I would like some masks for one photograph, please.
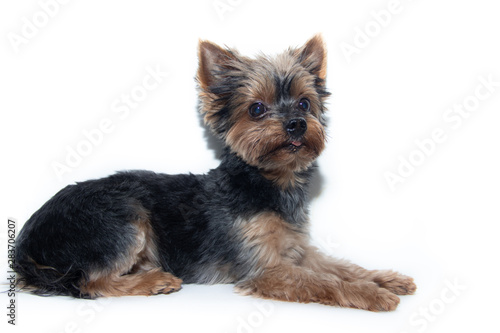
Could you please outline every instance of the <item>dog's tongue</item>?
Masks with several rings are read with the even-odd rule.
[[[302,144],[302,142],[298,141],[292,141],[291,144],[297,147],[301,146]]]

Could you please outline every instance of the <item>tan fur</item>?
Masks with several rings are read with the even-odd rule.
[[[107,297],[134,295],[143,295],[147,296],[159,294],[168,294],[172,292],[177,291],[181,288],[182,281],[171,274],[163,271],[159,267],[151,270],[134,273],[133,274],[119,275],[118,273],[103,275],[98,272],[90,275],[87,282],[81,286],[81,291],[93,298],[102,296]]]
[[[294,52],[295,55],[298,56],[302,54],[307,54],[307,58],[303,59],[302,64],[307,68],[313,67],[317,64],[319,64],[319,68],[315,73],[318,77],[324,80],[326,77],[326,73],[327,68],[326,63],[327,53],[326,48],[322,37],[319,33],[309,40],[304,46]]]
[[[149,214],[142,206],[135,204],[136,217],[133,223],[136,229],[136,240],[127,253],[124,254],[121,259],[117,261],[112,269],[104,270],[97,269],[86,276],[81,282],[80,289],[83,294],[88,294],[91,298],[100,297],[132,295],[152,295],[161,293],[167,294],[180,289],[182,281],[171,274],[163,271],[159,263],[155,237],[149,221]]]
[[[308,236],[294,228],[274,213],[261,213],[249,220],[240,222],[240,232],[244,246],[251,255],[254,275],[246,280],[238,282],[235,288],[240,294],[257,296],[264,298],[307,303],[311,302],[348,307],[354,307],[374,311],[383,311],[394,310],[399,303],[399,299],[396,294],[412,294],[416,288],[412,279],[394,272],[386,271],[368,271],[356,265],[330,258],[320,253],[313,247],[308,244]]]
[[[320,122],[322,101],[316,91],[316,78],[324,80],[326,73],[326,51],[320,35],[314,37],[301,48],[289,50],[272,58],[260,55],[253,59],[239,55],[236,50],[224,49],[210,42],[200,40],[199,51],[200,62],[197,77],[200,89],[201,111],[207,124],[212,128],[217,122],[217,113],[227,102],[224,97],[232,96],[231,113],[229,123],[233,124],[228,132],[223,134],[222,138],[231,149],[248,163],[261,169],[262,175],[284,189],[301,181],[297,174],[310,166],[323,150],[326,138],[323,126]],[[275,116],[266,116],[262,119],[254,119],[248,114],[248,110],[253,103],[260,102],[268,106],[273,105],[276,94],[275,75],[282,77],[293,77],[290,87],[290,95],[297,100],[308,98],[311,104],[311,112],[303,115],[309,126],[302,147],[298,148],[296,154],[290,154],[289,147],[285,147],[289,137],[283,127],[283,120]],[[231,73],[227,75],[244,77],[244,83],[226,95],[217,95],[208,88],[224,76],[223,71]],[[272,108],[269,113],[273,113]]]
[[[302,259],[307,245],[307,236],[301,233],[291,225],[283,220],[276,213],[260,213],[248,221],[241,221],[239,233],[245,248],[254,255],[254,267],[253,272],[262,271],[285,264],[298,265]]]
[[[287,139],[284,135],[280,135],[283,125],[281,121],[271,118],[263,120],[260,125],[255,124],[251,119],[242,119],[235,124],[228,133],[227,141],[231,145],[232,149],[236,152],[251,165],[256,166],[261,170],[262,175],[284,189],[301,181],[296,174],[311,166],[312,161],[323,151],[326,135],[321,126],[316,120],[311,117],[308,121],[308,125],[311,130],[307,132],[303,139],[303,145],[296,153],[290,154],[289,147],[285,146]],[[255,140],[247,140],[249,136]],[[244,138],[240,133],[245,133]]]
[[[304,261],[304,265],[308,268],[314,271],[320,271],[338,276],[344,280],[351,282],[359,280],[363,280],[376,283],[381,287],[389,290],[398,295],[406,295],[413,294],[416,290],[416,286],[411,278],[389,270],[368,270],[344,260],[335,259],[322,253],[315,247],[309,246],[305,254]]]
[[[273,117],[256,120],[251,118],[247,110],[250,105],[242,103],[245,107],[233,116],[234,124],[227,134],[226,141],[230,148],[249,164],[257,167],[262,170],[262,175],[283,188],[294,185],[298,181],[297,174],[310,166],[313,160],[319,156],[325,147],[326,135],[323,127],[313,114],[303,115],[308,123],[308,130],[303,139],[303,145],[296,153],[291,154],[285,145],[289,139],[283,128],[283,120]],[[302,91],[307,92],[308,87],[301,90],[297,86],[294,90],[298,93]],[[247,98],[251,101],[262,100],[258,96]],[[314,103],[314,97],[310,101]]]

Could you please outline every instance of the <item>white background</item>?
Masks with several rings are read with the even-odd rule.
[[[317,32],[323,33],[329,51],[328,87],[333,94],[329,104],[329,145],[319,160],[322,184],[312,205],[312,238],[324,251],[370,268],[392,268],[415,278],[418,288],[416,295],[402,297],[400,307],[393,313],[376,313],[311,304],[297,304],[257,300],[233,294],[231,286],[205,286],[185,285],[181,292],[167,296],[118,298],[91,302],[63,297],[44,298],[25,294],[17,294],[17,327],[7,325],[7,293],[0,294],[1,332],[74,332],[169,331],[204,332],[430,332],[491,331],[498,327],[498,241],[500,169],[500,86],[492,87],[489,95],[473,105],[476,91],[486,94],[479,77],[500,82],[500,10],[493,0],[459,1],[401,0],[395,14],[378,24],[373,14],[390,8],[390,1],[267,1],[259,0],[183,1],[71,1],[52,8],[52,16],[43,13],[42,5],[53,0],[4,2],[0,6],[0,57],[1,167],[0,206],[2,254],[7,249],[7,218],[17,218],[19,228],[50,196],[69,183],[108,175],[122,169],[146,169],[169,173],[203,173],[219,164],[198,116],[194,78],[197,65],[197,45],[199,37],[240,49],[242,54],[253,55],[259,51],[274,54],[290,46],[299,46]],[[110,119],[114,125],[81,161],[58,179],[52,164],[65,162],[69,151],[86,141],[83,132],[97,128],[103,119]],[[140,86],[150,67],[169,73],[123,120],[113,110],[113,103]],[[397,174],[401,159],[411,158],[420,163],[392,192],[383,174],[389,172]],[[415,142],[431,139],[434,129],[443,130],[447,138],[424,156]],[[446,120],[447,110],[468,101],[475,109],[459,123]],[[357,52],[346,58],[341,45],[358,45]],[[16,47],[12,42],[13,36],[23,37],[23,31],[29,37]],[[6,254],[1,256],[1,273],[7,278]],[[24,26],[35,21],[40,26],[35,32]],[[216,11],[216,3],[229,5],[223,13]],[[367,29],[372,36],[364,37],[358,32]]]

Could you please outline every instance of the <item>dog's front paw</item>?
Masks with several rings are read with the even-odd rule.
[[[374,311],[392,311],[396,309],[400,301],[399,297],[394,294],[388,290],[383,288],[379,288],[377,295],[373,301],[368,305],[367,310]]]
[[[379,287],[375,282],[368,282],[357,282],[344,284],[343,292],[340,297],[337,297],[340,306],[344,306],[372,311],[376,312],[381,311],[392,311],[396,309],[400,301],[398,296],[386,289]]]
[[[387,272],[380,272],[380,275],[373,280],[382,288],[384,288],[397,295],[410,295],[414,294],[417,288],[414,282],[413,278],[400,274],[396,272],[389,271]]]

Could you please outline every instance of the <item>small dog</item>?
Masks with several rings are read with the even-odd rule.
[[[400,301],[397,295],[413,294],[416,288],[412,278],[390,271],[367,270],[350,263],[328,257],[309,244],[308,225],[308,185],[315,169],[314,161],[325,148],[325,101],[329,95],[325,87],[326,67],[326,50],[321,35],[316,35],[299,48],[290,49],[275,57],[261,55],[254,59],[242,56],[235,50],[222,48],[208,41],[199,41],[199,66],[197,74],[201,112],[207,125],[224,144],[221,165],[204,175],[169,175],[143,171],[121,172],[103,179],[87,181],[65,187],[40,208],[26,223],[17,240],[16,267],[21,287],[43,295],[69,295],[80,298],[90,298],[114,296],[167,294],[179,290],[182,282],[203,284],[232,283],[240,294],[284,301],[308,302],[378,311],[394,310]]]

